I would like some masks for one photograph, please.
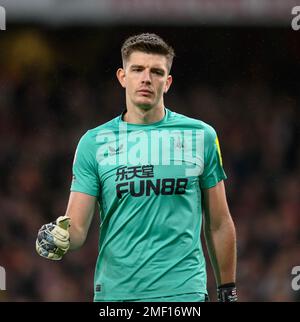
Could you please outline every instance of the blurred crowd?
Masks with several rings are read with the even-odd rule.
[[[19,301],[91,301],[93,297],[93,275],[97,254],[99,219],[98,214],[94,217],[86,243],[79,251],[69,253],[61,262],[45,261],[35,253],[36,234],[41,225],[53,220],[65,212],[71,180],[72,161],[78,140],[87,130],[107,121],[121,113],[124,107],[124,92],[115,79],[114,73],[120,61],[110,60],[109,45],[96,46],[92,36],[87,34],[90,51],[94,47],[101,61],[91,69],[88,53],[80,62],[75,57],[81,49],[77,47],[65,49],[62,39],[57,39],[57,47],[46,37],[30,33],[25,36],[6,39],[6,51],[1,47],[0,59],[7,53],[5,63],[0,63],[0,165],[1,173],[0,196],[0,266],[5,267],[7,275],[7,291],[0,293],[0,300]],[[214,66],[214,74],[201,76],[191,74],[192,67],[181,61],[183,54],[190,56],[185,58],[197,62],[196,53],[181,51],[174,67],[174,85],[165,99],[166,106],[172,110],[207,122],[217,130],[222,150],[224,167],[228,177],[226,187],[230,209],[237,229],[238,249],[238,269],[237,282],[240,301],[300,301],[300,293],[291,289],[292,267],[300,265],[300,198],[299,99],[300,87],[296,80],[283,71],[294,63],[299,67],[300,52],[292,48],[281,47],[282,53],[278,55],[281,66],[269,62],[265,69],[261,59],[257,63],[252,55],[246,53],[251,49],[245,45],[245,54],[250,59],[243,62],[226,61],[223,56],[227,49],[213,55],[220,66],[229,64],[235,77],[226,77]],[[207,259],[208,273],[208,284],[211,300],[215,299],[216,288],[211,267]],[[119,56],[118,46],[113,56]],[[118,45],[124,39],[118,39]],[[73,37],[70,31],[69,40]]]

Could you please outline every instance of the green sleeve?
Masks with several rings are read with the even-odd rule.
[[[220,148],[218,138],[216,132],[210,125],[205,133],[204,142],[204,170],[200,177],[200,188],[210,188],[216,185],[218,182],[227,178],[222,165],[222,160]]]
[[[99,188],[100,188],[98,172],[98,166],[96,161],[96,157],[95,144],[93,144],[93,140],[90,136],[89,131],[84,135],[83,135],[78,144],[75,154],[73,165],[73,178],[70,190],[76,192],[80,192],[88,194],[97,197],[99,194]]]

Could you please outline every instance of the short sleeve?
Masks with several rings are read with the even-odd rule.
[[[70,190],[76,192],[80,192],[88,194],[96,197],[99,196],[99,188],[100,190],[99,181],[98,168],[95,155],[96,155],[95,146],[92,139],[88,132],[84,135],[83,135],[78,144],[75,154],[73,164],[73,178]]]
[[[204,143],[204,170],[199,179],[201,188],[210,188],[214,186],[219,182],[227,178],[223,168],[221,152],[218,138],[216,132],[210,125],[205,132]]]

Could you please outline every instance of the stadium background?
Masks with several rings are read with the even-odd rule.
[[[41,225],[53,220],[65,211],[71,179],[72,160],[78,140],[85,131],[111,119],[119,114],[124,106],[124,92],[115,79],[115,71],[120,64],[120,45],[127,36],[141,32],[156,32],[167,40],[175,49],[177,54],[172,71],[174,82],[165,99],[166,106],[173,110],[206,121],[217,129],[222,149],[224,166],[228,177],[226,184],[230,209],[236,225],[238,242],[238,268],[237,283],[240,301],[296,301],[300,299],[300,293],[291,289],[292,267],[300,265],[300,185],[299,114],[300,33],[291,29],[293,1],[209,1],[164,1],[110,1],[80,1],[23,1],[21,5],[14,0],[0,2],[7,10],[7,31],[0,31],[0,165],[1,173],[0,196],[0,265],[7,270],[7,291],[0,291],[0,301],[91,301],[93,296],[93,274],[97,251],[99,218],[95,215],[86,244],[78,251],[70,253],[60,262],[46,261],[36,255],[34,246],[37,231]],[[215,299],[215,286],[211,268],[208,260],[210,298]],[[101,10],[95,10],[100,3]]]

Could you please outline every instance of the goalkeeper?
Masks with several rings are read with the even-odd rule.
[[[206,265],[201,242],[201,229],[203,220],[206,243],[215,276],[219,301],[232,302],[237,300],[235,280],[236,270],[236,239],[235,228],[227,204],[224,183],[226,176],[223,168],[219,143],[215,130],[204,122],[173,112],[164,106],[164,97],[173,82],[170,71],[174,55],[173,49],[155,34],[141,34],[127,39],[121,48],[123,66],[117,70],[117,77],[126,94],[126,108],[122,114],[110,121],[86,132],[80,140],[74,158],[71,191],[66,213],[54,222],[43,226],[38,233],[36,249],[40,256],[54,260],[60,260],[68,250],[80,248],[85,241],[97,203],[99,203],[101,220],[98,257],[94,277],[94,301],[150,301],[201,302],[207,299],[207,280]]]

